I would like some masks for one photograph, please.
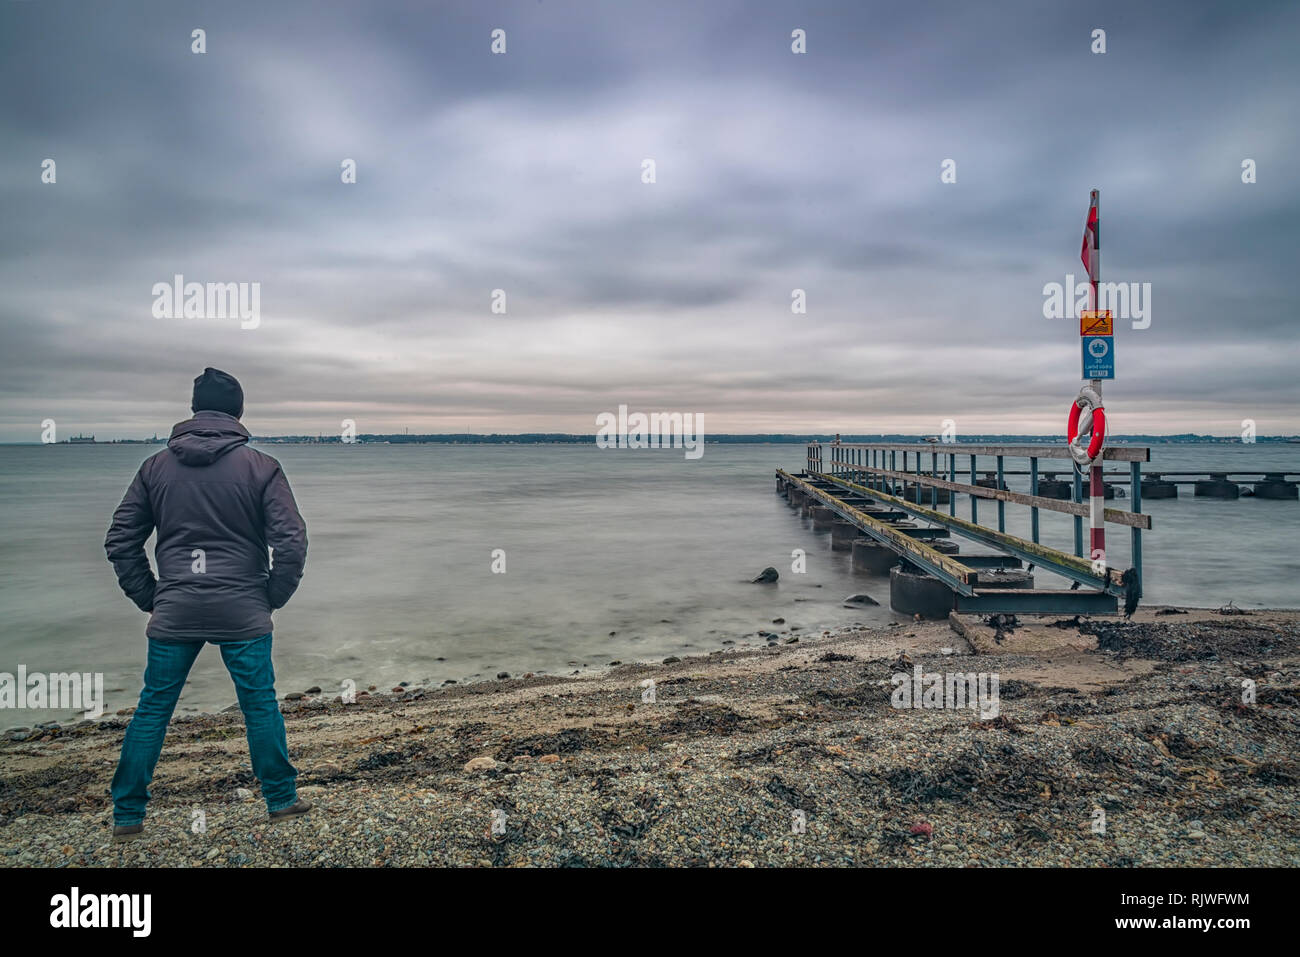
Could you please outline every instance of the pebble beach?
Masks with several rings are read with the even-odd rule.
[[[347,704],[336,696],[281,687],[289,743],[301,794],[317,806],[303,818],[271,824],[249,767],[242,718],[237,712],[176,717],[158,767],[143,839],[114,845],[108,789],[128,716],[9,733],[0,744],[0,859],[6,866],[253,867],[460,866],[471,867],[779,866],[1002,867],[1296,866],[1300,859],[1300,612],[1229,609],[1142,608],[1132,619],[950,619],[786,637],[766,645],[621,665],[576,677],[526,675],[457,686],[374,688]],[[912,673],[997,675],[999,702],[996,718],[969,708],[895,708],[895,675]]]

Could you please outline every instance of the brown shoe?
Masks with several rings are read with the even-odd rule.
[[[113,842],[123,842],[137,839],[143,836],[143,824],[134,824],[136,825],[114,826],[112,838]]]
[[[281,820],[290,817],[305,814],[312,810],[313,806],[311,803],[299,798],[293,805],[270,813],[270,819],[273,821]]]

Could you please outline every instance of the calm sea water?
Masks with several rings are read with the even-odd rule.
[[[709,445],[702,459],[688,461],[679,450],[601,450],[591,446],[263,446],[283,463],[309,526],[307,576],[292,602],[274,618],[279,692],[319,685],[329,692],[349,677],[361,686],[487,679],[501,671],[567,673],[628,661],[760,642],[756,630],[801,626],[804,633],[857,622],[878,624],[901,619],[888,610],[888,578],[862,575],[774,493],[773,469],[802,467],[803,446]],[[0,446],[0,670],[104,672],[109,711],[135,703],[145,659],[144,616],[120,594],[101,545],[111,514],[140,462],[158,448],[143,446]],[[1146,501],[1155,528],[1143,536],[1146,602],[1155,603],[1289,607],[1300,606],[1299,501],[1194,499],[1187,487],[1178,501]],[[1149,470],[1300,470],[1300,446],[1155,446]],[[235,700],[215,647],[201,654],[179,709],[213,711]],[[1072,550],[1074,529],[1069,516],[1042,514],[1042,541]],[[26,725],[72,714],[0,711],[0,726]],[[1128,531],[1110,527],[1111,563],[1128,565]],[[1008,506],[1008,531],[1028,537],[1028,511]],[[845,608],[841,599],[860,591],[881,600],[880,608]],[[747,583],[768,564],[783,573],[776,587]],[[791,574],[791,552],[806,549],[807,573]],[[505,550],[506,573],[492,573],[493,549]],[[981,503],[981,523],[996,522],[996,506]],[[969,503],[961,496],[957,513],[969,517]]]

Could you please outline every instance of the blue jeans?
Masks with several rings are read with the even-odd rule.
[[[160,755],[167,727],[189,672],[205,642],[168,642],[149,639],[148,661],[139,703],[127,728],[118,765],[111,785],[115,826],[142,824],[150,795],[148,789]],[[297,771],[289,761],[284,723],[276,698],[271,658],[272,634],[238,642],[216,641],[236,689],[238,701],[244,716],[252,768],[260,784],[269,812],[289,807],[298,800],[295,785]]]

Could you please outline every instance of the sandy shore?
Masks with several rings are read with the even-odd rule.
[[[1036,619],[998,628],[970,617],[800,638],[794,643],[616,668],[581,678],[525,677],[465,686],[362,696],[355,705],[313,696],[283,704],[301,793],[318,805],[306,818],[270,825],[251,773],[239,714],[188,716],[174,720],[155,780],[144,839],[112,845],[108,789],[127,719],[109,718],[92,727],[47,729],[25,740],[0,742],[0,860],[10,866],[354,866],[358,865],[729,866],[813,865],[996,866],[1300,865],[1300,612],[1171,613],[1142,609],[1133,621]],[[998,674],[999,715],[988,721],[970,709],[894,708],[892,674],[926,672]],[[1255,703],[1242,704],[1242,679],[1255,681]]]

